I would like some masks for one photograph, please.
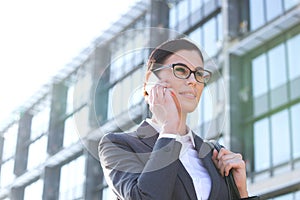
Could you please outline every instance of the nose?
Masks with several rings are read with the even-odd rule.
[[[196,84],[197,82],[196,78],[195,77],[195,73],[191,73],[189,77],[187,79],[188,84]]]

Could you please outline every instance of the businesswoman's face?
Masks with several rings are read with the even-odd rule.
[[[203,67],[203,62],[198,52],[194,50],[181,50],[176,52],[167,58],[162,64],[168,66],[172,66],[172,67],[159,70],[158,75],[161,80],[166,82],[170,84],[170,88],[173,90],[177,97],[182,109],[182,113],[186,114],[194,111],[198,104],[204,87],[204,83],[199,83],[196,79],[195,74],[197,74],[198,81],[201,73],[191,73],[188,78],[178,78],[179,76],[184,75],[189,73],[189,69],[194,72],[199,67]],[[180,65],[173,65],[178,64]]]

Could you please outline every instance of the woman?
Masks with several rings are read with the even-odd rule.
[[[145,80],[145,98],[153,117],[144,120],[135,132],[127,133],[109,133],[103,137],[99,145],[99,157],[107,182],[119,199],[148,200],[175,200],[218,199],[225,200],[230,197],[224,177],[228,175],[231,169],[241,198],[254,199],[258,197],[248,197],[246,181],[246,169],[242,156],[223,148],[219,151],[211,149],[207,150],[207,146],[200,137],[190,130],[186,123],[187,115],[195,110],[199,102],[204,86],[209,80],[211,73],[203,68],[203,57],[199,48],[187,39],[176,39],[164,42],[152,51],[147,65],[148,69]],[[155,76],[157,80],[154,85],[149,80]]]

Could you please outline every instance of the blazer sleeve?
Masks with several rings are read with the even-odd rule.
[[[99,143],[99,156],[106,180],[110,186],[118,196],[120,199],[130,199],[135,200],[139,199],[152,200],[171,200],[177,175],[177,171],[179,166],[179,155],[181,147],[181,144],[174,139],[168,138],[161,138],[156,141],[152,151],[148,152],[137,152],[135,144],[130,142],[123,137],[124,134],[106,134]]]

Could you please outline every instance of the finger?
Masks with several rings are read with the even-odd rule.
[[[221,148],[218,155],[218,158],[220,161],[221,157],[222,157],[227,154],[232,153],[230,151],[224,148]]]
[[[217,165],[218,161],[217,156],[218,158],[218,152],[215,148],[213,151],[212,159],[215,165]]]
[[[224,170],[225,176],[228,176],[231,169],[238,169],[245,168],[245,165],[243,160],[237,159],[230,159],[232,160],[228,160],[226,163]]]

